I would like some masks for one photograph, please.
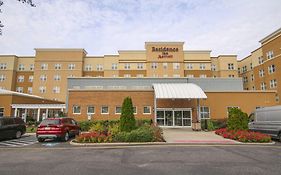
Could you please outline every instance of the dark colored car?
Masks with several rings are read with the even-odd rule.
[[[80,127],[76,121],[74,119],[70,118],[49,118],[44,120],[39,124],[39,125],[36,132],[36,135],[39,142],[44,142],[46,138],[47,139],[59,139],[63,141],[68,141],[71,136],[79,135],[81,131]]]
[[[16,138],[20,138],[24,133],[25,135],[26,129],[25,123],[21,118],[7,117],[3,117],[1,118],[0,119],[0,137],[1,141],[3,139]]]

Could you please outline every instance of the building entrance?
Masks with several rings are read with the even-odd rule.
[[[192,114],[192,110],[190,108],[186,108],[172,109],[164,108],[166,109],[157,109],[157,123],[159,126],[168,127],[191,127]]]

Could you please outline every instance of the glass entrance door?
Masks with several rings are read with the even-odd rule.
[[[182,115],[183,111],[177,110],[178,111],[174,111],[174,126],[183,126]]]
[[[157,116],[156,121],[159,126],[176,127],[190,127],[191,125],[192,114],[192,110],[189,108],[181,108],[173,110],[171,109],[158,109],[157,112]]]
[[[183,126],[191,126],[191,112],[193,111],[189,110],[185,110],[184,112],[183,110]]]
[[[173,126],[174,125],[173,118],[173,111],[172,110],[169,110],[165,111],[165,126]]]

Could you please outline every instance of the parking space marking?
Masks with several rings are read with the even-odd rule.
[[[19,139],[15,139],[9,140],[0,141],[0,147],[22,147],[34,144],[38,142],[36,138],[34,137],[35,138],[28,136],[26,136]]]

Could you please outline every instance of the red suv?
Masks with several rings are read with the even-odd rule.
[[[78,124],[74,119],[70,118],[50,118],[43,120],[40,124],[37,129],[36,135],[39,142],[42,142],[46,140],[44,139],[60,139],[63,141],[68,141],[68,139],[72,136],[79,135],[81,132],[81,130]]]

